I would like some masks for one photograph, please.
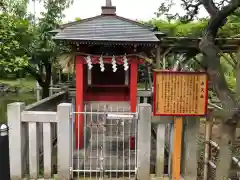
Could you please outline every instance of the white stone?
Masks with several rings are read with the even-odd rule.
[[[8,129],[7,125],[3,124],[2,124],[0,128],[1,129],[0,136],[7,136],[8,134],[8,130],[6,129]]]

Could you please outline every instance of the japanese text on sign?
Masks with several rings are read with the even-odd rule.
[[[182,116],[201,115],[205,115],[206,113],[208,89],[207,88],[207,74],[203,73],[185,72],[171,72],[159,71],[155,72],[154,79],[154,100],[155,98],[154,105],[154,115],[169,115]]]

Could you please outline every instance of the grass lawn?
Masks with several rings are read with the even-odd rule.
[[[0,79],[0,84],[2,83],[7,84],[12,87],[20,87],[24,92],[24,90],[35,89],[36,85],[36,80],[31,78],[24,78],[22,79],[11,80],[7,79]]]

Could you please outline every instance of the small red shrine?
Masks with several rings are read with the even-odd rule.
[[[111,0],[106,0],[106,6],[102,6],[102,14],[98,16],[70,23],[62,25],[59,29],[55,30],[56,34],[54,38],[62,42],[71,44],[73,51],[78,52],[75,62],[76,66],[76,112],[84,112],[84,104],[89,101],[110,102],[128,102],[130,106],[131,112],[136,112],[137,102],[137,87],[138,65],[145,62],[137,54],[141,52],[150,52],[158,46],[160,42],[159,37],[161,33],[154,31],[157,29],[116,15],[116,7],[112,5]],[[84,122],[82,114],[80,119],[76,119],[75,127],[76,125],[76,140],[79,144],[76,143],[76,148],[81,148],[83,145],[83,132]],[[77,134],[81,135],[79,140]]]

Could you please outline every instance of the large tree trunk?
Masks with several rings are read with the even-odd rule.
[[[52,73],[51,77],[52,75],[52,80],[53,84],[57,83],[57,73],[58,69],[56,68],[52,68]]]
[[[45,68],[45,77],[44,74],[41,69],[41,68],[40,66],[40,70],[38,73],[36,69],[30,66],[26,67],[26,71],[32,75],[38,82],[39,84],[42,88],[42,99],[43,99],[49,96],[49,90],[51,79],[52,70],[51,67],[51,63],[47,62],[43,64]]]
[[[216,93],[218,98],[220,99],[223,106],[225,116],[224,121],[224,123],[233,123],[233,117],[235,112],[232,110],[236,110],[237,106],[236,100],[233,98],[235,98],[232,93],[229,89],[220,63],[220,56],[218,55],[218,51],[214,43],[214,39],[212,35],[211,37],[207,32],[203,37],[199,45],[200,49],[203,54],[204,61],[208,62],[207,63],[207,69],[209,76],[209,80],[213,83],[211,83],[213,91]]]
[[[233,152],[232,154],[232,146],[235,139],[235,135],[236,127],[235,125],[230,125],[222,123],[221,124],[221,129],[220,127],[221,132],[221,136],[219,144],[220,149],[216,172],[216,179],[219,180],[223,179],[224,180],[226,179],[227,180],[229,176],[231,168]]]
[[[233,94],[228,87],[227,83],[225,79],[223,71],[220,64],[220,57],[218,53],[218,50],[214,43],[219,29],[226,24],[227,18],[235,12],[239,8],[240,4],[240,0],[232,0],[228,2],[228,4],[219,9],[213,0],[203,0],[200,1],[210,16],[209,20],[201,41],[199,45],[200,50],[203,54],[205,63],[207,61],[207,69],[211,83],[212,89],[216,93],[222,104],[223,108],[223,116],[221,120],[221,132],[220,151],[219,162],[217,166],[216,178],[217,180],[224,179],[228,179],[229,172],[231,165],[231,160],[232,152],[228,149],[232,149],[232,145],[236,128],[236,121],[240,116],[239,110],[239,106]]]
[[[42,99],[47,98],[45,97],[49,97],[49,89],[51,81],[52,68],[50,63],[46,63],[44,64],[45,70],[45,74],[46,72],[45,77],[45,81],[41,84],[39,83],[42,88]]]
[[[217,95],[221,102],[223,106],[224,114],[227,116],[221,120],[221,124],[222,130],[221,138],[219,146],[220,146],[220,152],[219,161],[217,165],[217,169],[216,174],[217,179],[224,179],[228,177],[231,166],[231,158],[232,154],[230,149],[232,148],[232,143],[234,139],[233,133],[235,132],[236,124],[234,121],[234,114],[233,110],[237,108],[237,104],[231,92],[228,88],[227,83],[225,79],[223,71],[220,64],[220,58],[218,52],[214,43],[214,37],[206,33],[203,37],[200,43],[199,47],[204,56],[204,61],[208,62],[207,63],[207,69],[209,76],[211,82],[212,88]]]
[[[44,86],[42,86],[42,99],[49,97],[49,90],[50,84],[44,84]]]

